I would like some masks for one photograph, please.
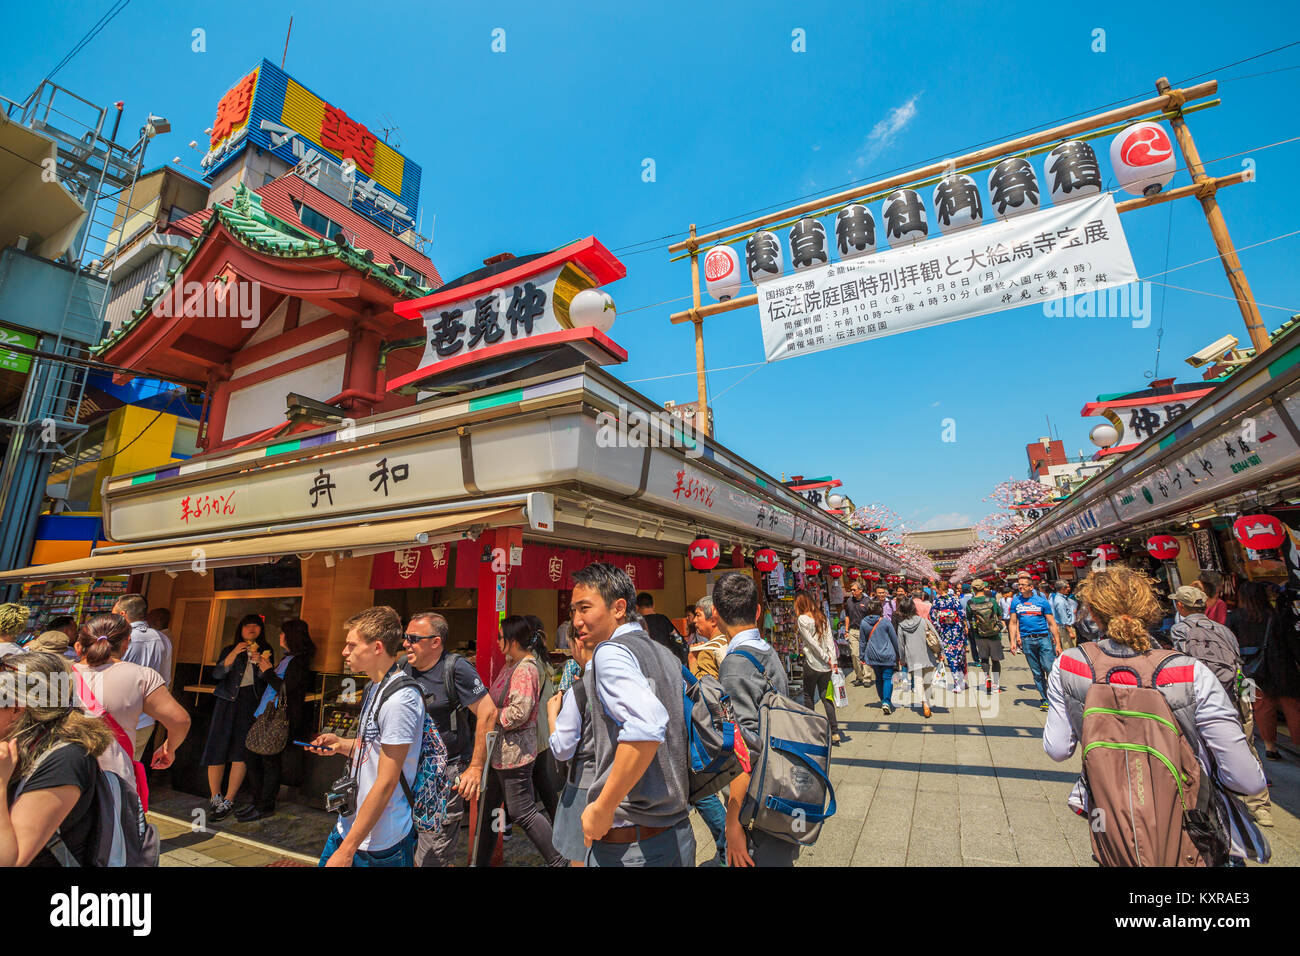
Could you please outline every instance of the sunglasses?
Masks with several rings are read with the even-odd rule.
[[[418,635],[407,632],[403,635],[407,643],[414,644],[422,640],[432,639],[433,635]]]

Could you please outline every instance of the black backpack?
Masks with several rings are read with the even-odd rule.
[[[996,600],[974,598],[967,604],[967,617],[976,636],[980,638],[990,638],[999,637],[1001,633],[1001,610]]]

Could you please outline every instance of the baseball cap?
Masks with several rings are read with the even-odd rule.
[[[972,589],[981,590],[987,589],[988,585],[983,579],[975,579],[971,584]]]
[[[1205,606],[1207,602],[1207,595],[1201,590],[1184,584],[1176,590],[1173,596],[1174,601],[1192,608]]]

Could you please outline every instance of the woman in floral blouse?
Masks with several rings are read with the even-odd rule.
[[[539,635],[521,615],[510,615],[502,621],[498,643],[507,663],[493,682],[489,693],[498,710],[497,729],[499,733],[486,783],[485,808],[489,821],[500,819],[495,812],[504,804],[511,821],[520,826],[549,866],[567,866],[567,860],[553,847],[551,822],[538,809],[532,781],[533,764],[537,750],[537,710],[541,687],[541,670],[536,654],[544,645],[539,646]],[[481,826],[477,861],[480,866],[488,866],[500,827]]]

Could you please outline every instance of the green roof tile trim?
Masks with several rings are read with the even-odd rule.
[[[145,301],[119,329],[91,350],[93,354],[99,354],[125,337],[152,309],[156,301],[168,294],[175,279],[191,261],[219,222],[236,240],[256,251],[284,258],[310,258],[330,256],[372,278],[402,298],[416,298],[434,291],[398,274],[392,267],[373,262],[367,250],[358,249],[344,243],[309,236],[272,215],[263,208],[261,196],[241,184],[236,189],[231,206],[215,205],[200,234],[177,266],[168,273],[166,286]]]
[[[301,446],[300,440],[291,440],[281,443],[267,446],[264,451],[264,456],[269,457],[283,453],[295,451],[299,450]]]
[[[469,401],[469,408],[471,412],[519,402],[523,395],[523,388],[516,388]]]

